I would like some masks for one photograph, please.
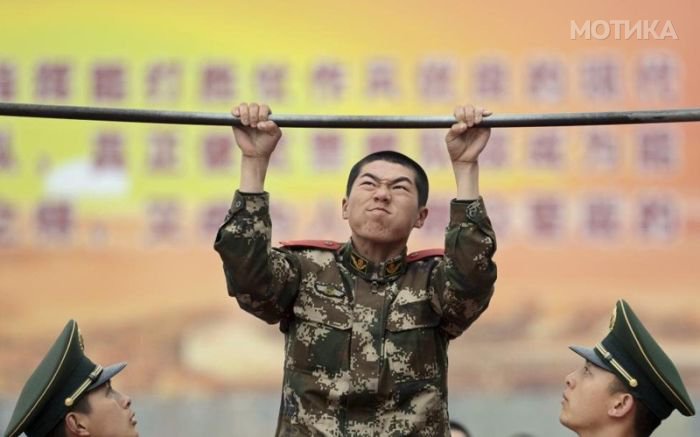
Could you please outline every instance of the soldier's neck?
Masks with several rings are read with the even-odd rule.
[[[393,258],[402,254],[406,246],[406,241],[386,242],[378,242],[365,239],[354,234],[351,239],[354,250],[368,260],[374,263],[381,263],[389,259]]]

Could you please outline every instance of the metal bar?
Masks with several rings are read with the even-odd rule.
[[[171,111],[153,110],[109,108],[11,103],[0,103],[0,116],[30,117],[47,118],[149,123],[200,125],[240,126],[240,121],[230,114],[222,113]],[[661,123],[700,121],[700,108],[636,111],[562,113],[532,114],[497,114],[482,120],[481,127],[524,127]],[[454,116],[361,116],[339,115],[286,115],[274,114],[269,117],[281,127],[306,128],[448,128],[455,122]]]

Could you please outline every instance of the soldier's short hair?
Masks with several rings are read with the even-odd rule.
[[[346,189],[346,196],[349,196],[353,185],[359,175],[360,171],[365,165],[375,161],[384,161],[401,165],[414,171],[415,175],[415,182],[418,193],[418,202],[421,207],[427,204],[429,188],[429,184],[427,175],[423,168],[415,161],[409,157],[401,153],[393,151],[379,151],[366,156],[356,163],[351,169],[348,178]]]
[[[459,422],[453,420],[449,420],[449,430],[452,431],[457,431],[461,433],[466,437],[471,437],[471,435],[467,428],[462,424]]]

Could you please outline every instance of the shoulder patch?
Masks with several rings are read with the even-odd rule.
[[[335,251],[341,248],[343,244],[338,242],[327,240],[295,240],[291,241],[280,241],[281,246],[287,248],[313,248],[325,250],[330,250]]]
[[[408,254],[406,258],[407,262],[413,262],[430,257],[440,256],[440,257],[444,256],[444,249],[440,248],[436,248],[434,249],[427,249],[414,252]]]

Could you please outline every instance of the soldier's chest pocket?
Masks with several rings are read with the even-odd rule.
[[[287,348],[286,367],[295,370],[309,373],[319,371],[329,374],[334,374],[349,369],[349,352],[352,323],[350,302],[343,289],[333,284],[316,283],[310,286],[301,289],[293,308],[295,323],[288,339]]]
[[[427,296],[418,300],[407,302],[395,301],[391,307],[387,322],[387,335],[385,349],[390,375],[395,383],[423,380],[437,377],[439,372],[438,363],[438,354],[441,350],[438,328],[440,321],[440,317],[433,309]]]

